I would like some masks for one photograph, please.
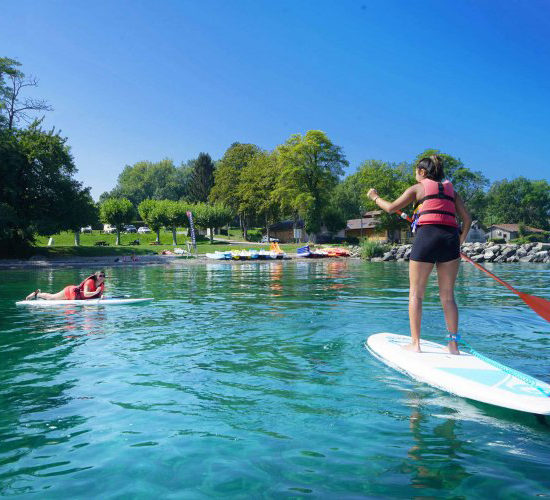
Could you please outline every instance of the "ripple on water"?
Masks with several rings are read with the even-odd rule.
[[[550,431],[531,416],[457,398],[414,381],[378,362],[362,347],[367,335],[379,331],[408,332],[408,274],[406,264],[341,262],[292,262],[108,269],[111,289],[117,293],[155,297],[148,306],[24,311],[12,303],[32,288],[55,289],[78,279],[78,269],[41,274],[23,271],[6,271],[1,297],[0,374],[0,495],[39,493],[43,497],[151,497],[155,496],[296,497],[487,497],[497,491],[512,498],[550,494],[547,470]],[[549,382],[547,369],[548,327],[509,292],[469,266],[462,266],[456,287],[461,311],[461,330],[471,344],[500,361]],[[492,266],[492,270],[527,293],[550,297],[550,266]],[[424,338],[442,340],[445,329],[434,280],[428,284],[423,325]]]

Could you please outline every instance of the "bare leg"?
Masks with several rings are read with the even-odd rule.
[[[437,263],[437,269],[440,298],[444,312],[447,329],[449,333],[456,334],[458,331],[458,310],[454,296],[454,287],[460,263],[460,259],[455,260],[442,263]],[[456,342],[449,342],[448,345],[449,352],[452,354],[460,354]]]
[[[61,290],[60,292],[53,294],[42,292],[39,291],[41,290],[37,290],[38,293],[34,292],[33,292],[27,296],[26,300],[30,300],[34,298],[38,298],[46,300],[65,300],[65,297],[64,290]]]
[[[405,348],[416,352],[420,352],[420,340],[422,309],[422,303],[424,296],[426,285],[430,274],[434,266],[434,263],[413,261],[411,260],[409,264],[409,278],[410,282],[409,301],[409,313],[411,336],[411,344]]]

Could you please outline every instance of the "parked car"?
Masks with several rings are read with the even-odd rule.
[[[80,232],[83,233],[92,233],[92,228],[89,224],[88,226],[82,227],[81,226]]]
[[[268,240],[267,235],[264,235],[261,240],[261,243],[268,243]],[[269,238],[269,242],[273,242],[278,243],[280,242],[280,240],[276,238]]]
[[[147,226],[142,226],[138,228],[137,233],[143,234],[150,233],[151,231],[149,227]]]
[[[105,234],[109,234],[116,233],[116,228],[108,224],[104,224],[103,231]]]
[[[137,230],[135,226],[133,225],[128,225],[124,226],[124,231],[127,233],[137,233]]]

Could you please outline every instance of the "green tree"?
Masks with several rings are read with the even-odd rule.
[[[116,228],[116,245],[120,245],[120,232],[125,224],[130,222],[135,213],[132,203],[127,198],[110,198],[101,203],[100,208],[100,218],[102,222],[110,225]]]
[[[72,186],[64,198],[65,204],[71,206],[71,210],[66,210],[61,219],[65,225],[65,229],[70,230],[74,232],[74,242],[75,246],[80,246],[80,231],[83,226],[96,224],[99,220],[99,211],[90,194],[90,188],[83,189],[78,182],[76,186]]]
[[[544,180],[530,180],[523,177],[519,177],[510,181],[506,179],[493,183],[487,194],[487,208],[484,222],[488,225],[499,223],[518,223],[542,229],[549,229],[550,205],[550,184]]]
[[[177,227],[188,226],[188,221],[186,213],[191,207],[190,205],[184,202],[178,202],[170,200],[163,200],[158,202],[155,211],[158,211],[157,216],[162,222],[164,226],[172,231],[173,245],[177,245]]]
[[[283,212],[292,213],[303,218],[305,223],[305,228],[308,233],[315,233],[319,231],[322,223],[322,208],[327,205],[336,186],[345,166],[349,165],[340,147],[333,144],[324,132],[310,129],[304,136],[297,134],[290,137],[284,144],[277,147],[276,152],[280,164],[277,188],[275,194],[280,201]]]
[[[148,227],[156,233],[156,243],[160,245],[160,230],[163,226],[165,222],[162,211],[162,207],[158,206],[163,202],[156,200],[148,199],[141,202],[138,207],[138,212],[141,217],[146,223]]]
[[[350,219],[355,219],[362,215],[364,204],[364,198],[362,195],[362,191],[364,187],[357,172],[348,176],[336,186],[334,190],[331,204],[339,209],[347,220]]]
[[[210,229],[210,242],[213,243],[213,237],[214,229],[221,227],[229,223],[233,217],[231,210],[223,205],[219,204],[210,205],[203,203],[194,204],[190,209],[193,214],[194,219],[197,226],[206,229]]]
[[[203,202],[207,201],[211,190],[214,184],[214,164],[209,154],[205,153],[200,153],[196,159],[191,161],[192,169],[188,182],[187,193],[187,198],[191,203]]]
[[[165,159],[155,163],[147,161],[138,162],[133,165],[127,165],[120,174],[115,188],[109,193],[102,193],[100,201],[113,197],[117,198],[124,197],[130,200],[137,207],[144,199],[153,199],[160,200],[167,199],[176,201],[185,196],[187,192],[187,185],[190,173],[190,167],[186,165],[177,169],[171,159]]]
[[[234,214],[238,214],[244,238],[247,239],[248,216],[240,211],[241,201],[239,194],[241,172],[252,159],[262,151],[257,146],[252,144],[243,144],[235,142],[227,149],[222,158],[217,164],[214,174],[214,185],[210,193],[209,200],[215,203],[220,203],[231,209]]]
[[[376,160],[366,160],[359,168],[356,174],[356,181],[361,197],[362,206],[371,210],[379,210],[375,203],[367,197],[367,192],[369,188],[375,188],[381,197],[392,201],[399,197],[407,188],[415,182],[412,176],[410,166],[404,163],[398,165]],[[380,229],[392,229],[402,227],[402,224],[397,217],[382,211],[379,225]]]
[[[239,212],[243,214],[247,214],[249,217],[253,215],[263,221],[269,239],[269,225],[275,221],[280,212],[278,199],[274,194],[277,187],[277,182],[279,174],[279,166],[276,155],[265,152],[260,152],[250,159],[250,160],[241,171],[240,181],[238,189],[238,196],[240,200],[239,208]]]

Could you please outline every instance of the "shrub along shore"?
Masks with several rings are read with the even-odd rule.
[[[513,263],[517,262],[526,263],[550,263],[550,243],[536,243],[516,244],[510,243],[500,244],[490,243],[466,243],[462,246],[461,251],[478,263],[488,262],[501,263]],[[367,256],[363,251],[363,256],[368,260],[375,262],[390,261],[408,261],[411,253],[412,244],[396,245],[390,248],[382,249],[383,254],[371,257]],[[381,253],[380,249],[377,253]]]

